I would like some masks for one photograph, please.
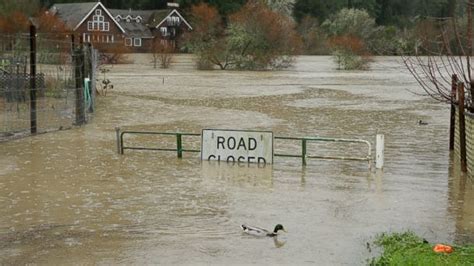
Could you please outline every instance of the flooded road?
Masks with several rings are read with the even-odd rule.
[[[134,64],[113,66],[108,77],[115,86],[106,97],[98,97],[96,116],[91,123],[81,128],[50,133],[0,144],[0,264],[269,264],[317,264],[322,265],[363,264],[376,253],[367,249],[367,243],[381,232],[411,230],[432,242],[462,243],[474,240],[474,187],[469,179],[462,178],[456,165],[450,165],[448,146],[449,107],[411,93],[419,88],[395,58],[376,58],[371,71],[357,72],[337,71],[329,57],[300,57],[292,70],[273,72],[194,71],[189,56],[180,56],[174,66],[167,70],[153,69],[148,58],[137,56]],[[305,168],[298,159],[276,157],[274,165],[265,167],[220,164],[200,162],[196,153],[185,153],[181,160],[173,153],[126,151],[124,156],[117,155],[114,127],[125,129],[199,133],[204,128],[269,130],[278,136],[319,136],[367,139],[374,144],[376,132],[385,134],[385,168],[383,172],[368,172],[367,163],[311,160]],[[289,232],[276,239],[261,239],[243,235],[238,226],[243,223],[270,228],[281,222]],[[175,140],[149,137],[129,138],[132,143],[151,146],[172,146]],[[311,146],[311,153],[335,153],[356,152],[357,148],[317,146]],[[276,150],[299,153],[296,144],[276,143]],[[185,140],[185,146],[199,147],[199,139]],[[423,127],[416,123],[420,119],[429,123]]]

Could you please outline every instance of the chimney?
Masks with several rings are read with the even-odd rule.
[[[169,2],[167,4],[168,7],[173,8],[179,8],[179,3]]]

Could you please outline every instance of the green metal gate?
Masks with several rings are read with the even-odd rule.
[[[302,165],[307,165],[307,159],[317,159],[340,160],[365,161],[368,163],[370,168],[372,160],[372,146],[370,142],[366,140],[356,139],[333,138],[321,137],[287,137],[275,136],[274,139],[276,140],[295,141],[300,143],[301,150],[299,154],[292,154],[274,153],[275,157],[301,158]],[[176,152],[178,158],[182,158],[184,152],[199,153],[200,149],[188,149],[183,147],[183,136],[197,137],[201,137],[201,134],[195,133],[171,132],[132,131],[123,131],[119,128],[116,128],[117,148],[118,153],[123,155],[125,150],[137,150],[160,151]],[[367,145],[367,155],[359,157],[333,156],[317,156],[308,154],[308,144],[311,142],[327,142],[350,143],[359,143]],[[175,148],[146,147],[128,146],[125,143],[125,135],[149,135],[172,136],[176,137],[176,144]]]

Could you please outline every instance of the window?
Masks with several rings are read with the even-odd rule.
[[[125,38],[125,46],[132,46],[132,38]]]
[[[88,21],[87,23],[89,32],[90,31],[109,31],[110,29],[110,27],[109,22],[105,22],[105,19],[103,15],[102,14],[100,9],[96,9],[98,10],[95,10],[95,15],[92,16],[92,21]]]
[[[163,36],[167,36],[168,34],[168,32],[167,27],[160,27],[160,31],[162,35]]]
[[[134,46],[140,47],[142,45],[141,38],[134,38]]]
[[[167,18],[167,22],[169,26],[179,26],[180,22],[180,18],[176,16],[171,16]]]

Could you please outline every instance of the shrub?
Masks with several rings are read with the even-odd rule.
[[[367,11],[363,10],[355,9],[350,9],[344,8],[339,11],[333,18],[325,21],[322,26],[330,36],[334,36],[349,35],[355,36],[365,41],[369,39],[376,30],[376,26],[375,19],[370,16]]]
[[[301,37],[303,46],[302,49],[305,54],[316,55],[326,55],[330,53],[330,49],[328,45],[327,38],[327,34],[323,31],[319,25],[318,21],[314,18],[309,16],[305,16],[299,24],[297,30]]]
[[[225,57],[223,60],[222,56],[223,52],[220,43],[225,41],[224,36],[224,30],[221,18],[216,8],[213,7],[205,3],[200,3],[200,4],[192,6],[191,11],[191,21],[195,29],[190,33],[186,33],[184,37],[188,49],[195,54],[197,59],[196,62],[198,69],[212,69],[212,64],[221,64],[220,68],[226,68]],[[222,65],[221,62],[225,62]]]
[[[152,62],[155,69],[156,69],[158,62],[160,63],[160,67],[165,69],[169,67],[172,62],[173,58],[174,47],[166,42],[162,42],[161,40],[155,40],[151,46],[153,59]]]
[[[375,20],[365,10],[351,9],[341,9],[332,19],[324,21],[323,26],[330,37],[329,42],[334,58],[340,69],[350,70],[351,69],[359,69],[361,70],[368,69],[371,61],[371,52],[370,54],[368,43],[374,35],[377,30]]]
[[[333,37],[329,40],[330,46],[332,49],[332,54],[336,63],[337,63],[339,69],[348,70],[363,70],[368,69],[370,61],[372,60],[370,54],[366,50],[365,45],[361,39],[357,37],[349,35],[345,35],[343,36],[339,36]]]
[[[103,43],[93,43],[94,48],[98,49],[100,53],[100,56],[101,64],[121,64],[130,63],[130,61],[126,54],[130,52],[130,49],[120,43],[116,43],[112,45]]]
[[[302,45],[301,39],[295,30],[295,26],[292,20],[288,17],[272,10],[264,4],[258,1],[254,2],[250,1],[240,10],[230,17],[230,26],[228,30],[230,51],[234,57],[236,68],[241,69],[275,69],[290,66],[292,61],[291,58],[300,52]]]
[[[215,9],[205,4],[201,4],[193,7],[192,11],[195,30],[188,36],[190,49],[197,56],[198,68],[209,68],[210,64],[216,65],[223,69],[229,68],[250,70],[263,69],[275,69],[287,67],[293,62],[292,58],[301,50],[301,40],[294,29],[294,25],[290,18],[272,10],[260,1],[249,1],[242,9],[230,16],[227,30],[223,26],[222,21]]]

